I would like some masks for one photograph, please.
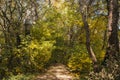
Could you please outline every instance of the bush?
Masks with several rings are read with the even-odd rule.
[[[74,53],[69,60],[68,65],[68,66],[72,71],[79,72],[85,72],[85,73],[89,71],[90,71],[91,67],[91,61],[85,52],[85,54],[78,53]]]
[[[15,75],[17,76],[13,75],[8,78],[4,78],[3,80],[30,80],[34,79],[34,75],[28,75],[18,74],[20,75]]]
[[[92,63],[90,58],[89,57],[89,56],[86,51],[84,44],[82,47],[78,46],[77,46],[74,48],[78,50],[73,51],[73,52],[68,62],[68,66],[71,70],[71,71],[79,73],[85,73],[89,72],[92,68],[91,62]]]
[[[27,46],[22,48],[23,49],[19,51],[22,51],[19,53],[23,54],[19,56],[21,56],[21,62],[22,68],[25,70],[23,71],[29,72],[30,70],[30,72],[42,70],[47,63],[51,57],[51,53],[53,48],[54,48],[53,43],[52,41],[43,41],[41,42],[37,40],[32,40],[32,42],[31,40]]]

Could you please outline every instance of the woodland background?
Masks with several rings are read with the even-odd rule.
[[[36,73],[40,73],[44,71],[49,66],[57,63],[61,63],[67,66],[71,72],[79,76],[81,80],[119,80],[120,78],[120,54],[119,49],[120,40],[119,42],[120,36],[120,1],[118,0],[0,0],[0,79],[7,80],[16,76],[19,77],[23,77],[19,80],[30,80]]]

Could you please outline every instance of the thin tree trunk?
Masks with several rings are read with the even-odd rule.
[[[81,0],[79,0],[80,10],[82,16],[82,20],[83,22],[86,34],[86,47],[89,55],[92,61],[94,70],[95,72],[99,72],[98,71],[97,59],[91,46],[91,44],[90,41],[91,43],[90,38],[90,31],[89,26],[87,20],[87,15],[90,7],[93,1],[94,0],[90,0],[87,5],[86,3],[85,5],[84,1],[82,5]]]
[[[82,14],[82,19],[83,21],[86,34],[86,47],[91,59],[93,63],[93,67],[95,72],[98,71],[97,60],[97,59],[94,53],[90,43],[90,31],[88,23],[86,20],[86,15]]]

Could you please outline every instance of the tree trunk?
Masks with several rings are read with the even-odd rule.
[[[86,20],[86,15],[82,14],[82,19],[83,21],[86,34],[86,47],[91,59],[93,63],[93,67],[95,72],[99,71],[98,70],[97,61],[97,59],[94,53],[90,43],[90,31],[88,23]]]
[[[91,43],[90,38],[90,31],[89,26],[87,20],[87,15],[90,7],[93,1],[94,0],[89,0],[87,5],[83,0],[83,4],[81,0],[79,0],[80,10],[82,17],[82,19],[84,26],[86,34],[86,47],[89,55],[91,59],[93,64],[93,68],[95,72],[96,72],[100,71],[98,70],[97,59],[91,46],[91,44],[90,41]]]
[[[119,46],[118,31],[118,25],[117,27],[118,23],[119,14],[118,9],[118,0],[107,0],[108,12],[108,44],[105,57],[104,60],[105,64],[106,62],[106,60],[111,58],[112,57],[113,57],[119,53]]]

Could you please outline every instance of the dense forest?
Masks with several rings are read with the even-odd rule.
[[[0,80],[120,80],[120,22],[120,0],[0,0]],[[75,79],[54,79],[50,78],[44,79],[36,79],[36,75],[37,76],[47,71],[49,67],[60,63],[63,67],[66,66],[68,71],[74,75]]]

